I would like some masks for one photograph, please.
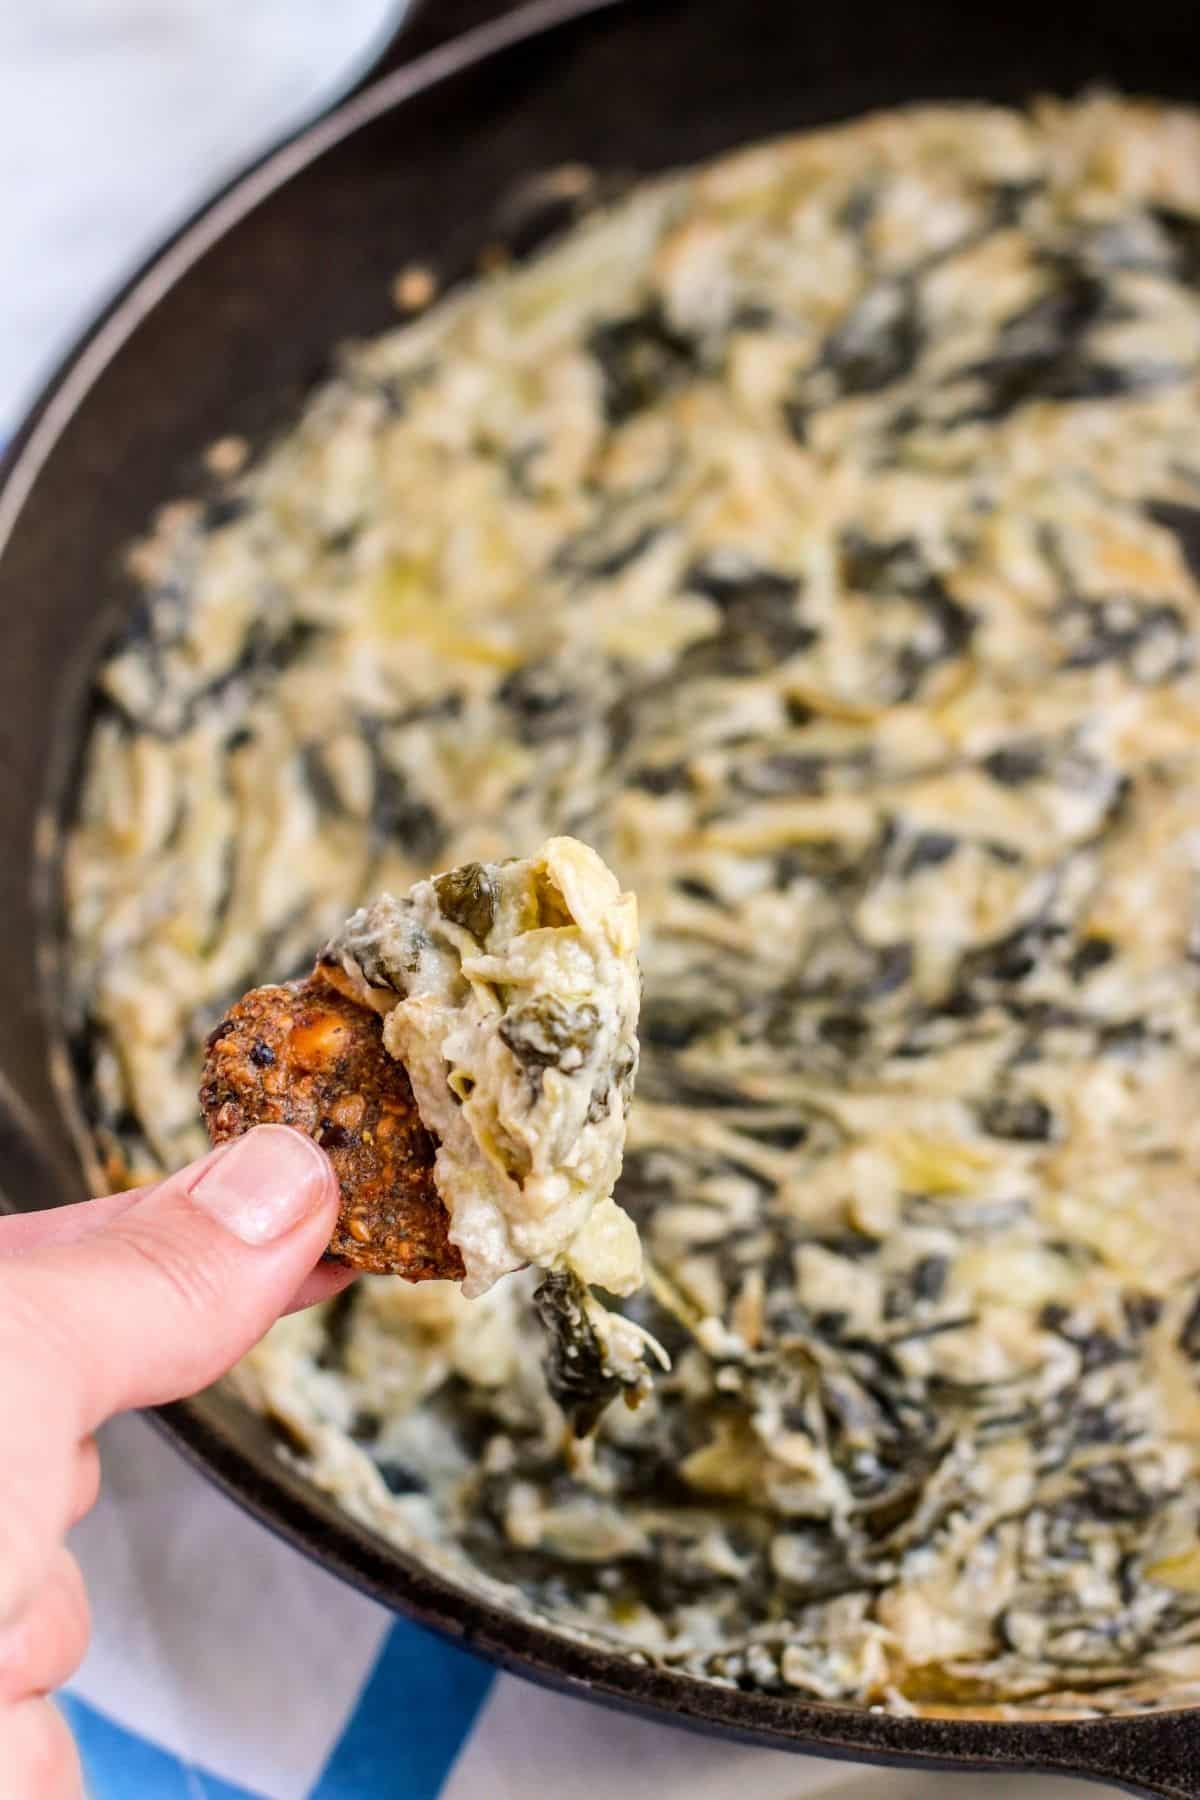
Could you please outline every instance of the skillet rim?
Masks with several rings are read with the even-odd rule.
[[[384,1605],[505,1667],[550,1687],[728,1738],[842,1760],[943,1769],[967,1768],[1068,1774],[1118,1782],[1132,1791],[1191,1800],[1200,1795],[1200,1706],[1089,1720],[995,1720],[913,1717],[737,1690],[681,1673],[658,1669],[475,1595],[327,1504],[273,1457],[242,1446],[216,1422],[203,1396],[158,1409],[151,1422],[215,1485],[278,1536]],[[0,458],[0,559],[26,500],[68,423],[103,370],[158,301],[225,232],[320,155],[383,113],[518,44],[604,12],[629,0],[532,0],[367,83],[268,150],[198,207],[129,278],[55,367]],[[42,1017],[51,1041],[51,1086],[61,1112],[78,1144],[82,1114],[57,1047],[61,948],[49,926],[59,903],[59,834],[37,833],[33,873]],[[43,1146],[29,1111],[13,1106],[0,1082],[0,1153],[7,1163],[11,1143],[51,1166],[53,1146]],[[44,789],[56,818],[66,765],[60,753]],[[395,41],[403,47],[411,21],[425,24],[425,4],[412,6]]]

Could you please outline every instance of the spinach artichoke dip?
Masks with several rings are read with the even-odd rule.
[[[347,984],[353,996],[383,1015],[383,1045],[407,1070],[422,1121],[436,1141],[435,1182],[451,1216],[450,1239],[464,1258],[463,1295],[478,1298],[502,1276],[531,1263],[550,1269],[563,1262],[581,1280],[626,1295],[642,1283],[641,1250],[633,1220],[611,1198],[621,1167],[626,1113],[637,1069],[636,1021],[640,999],[636,905],[594,851],[571,838],[556,838],[535,859],[488,866],[475,863],[417,884],[401,901],[385,894],[355,914],[324,951],[321,968]]]
[[[646,1243],[650,1281],[618,1305],[672,1355],[642,1406],[607,1405],[586,1454],[566,1454],[525,1272],[487,1281],[530,1249],[480,1229],[471,1287],[367,1280],[320,1312],[284,1319],[237,1376],[316,1481],[383,1534],[557,1624],[726,1684],[901,1709],[1086,1713],[1200,1698],[1200,114],[1098,96],[1017,112],[961,105],[891,113],[752,149],[630,191],[523,265],[500,270],[344,358],[289,432],[206,499],[171,506],[133,555],[145,606],[102,670],[85,784],[67,859],[72,1025],[101,1163],[114,1184],[181,1161],[204,1147],[194,1097],[201,1042],[233,994],[302,969],[356,905],[454,865],[528,854],[564,833],[593,844],[639,901],[645,981],[641,1067],[617,1198]],[[390,1013],[418,1080],[423,1025]],[[534,1061],[558,1045],[531,1021]]]

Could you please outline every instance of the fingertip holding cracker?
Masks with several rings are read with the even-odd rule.
[[[221,1144],[262,1123],[282,1123],[306,1132],[327,1151],[341,1186],[342,1204],[327,1254],[364,1272],[396,1274],[410,1281],[463,1278],[462,1256],[448,1238],[449,1217],[433,1181],[435,1145],[420,1120],[406,1071],[384,1048],[380,1017],[315,974],[303,982],[255,989],[238,1001],[208,1037],[200,1100],[212,1143]]]

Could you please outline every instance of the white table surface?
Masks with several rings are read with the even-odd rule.
[[[0,194],[4,201],[0,240],[0,437],[10,429],[38,381],[103,299],[172,226],[248,157],[336,94],[399,9],[402,0],[0,0]]]

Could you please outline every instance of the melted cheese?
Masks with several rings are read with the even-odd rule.
[[[437,1142],[435,1182],[451,1216],[450,1237],[464,1255],[466,1297],[480,1296],[501,1276],[532,1262],[545,1268],[569,1266],[580,1278],[621,1296],[642,1282],[640,1245],[633,1222],[611,1198],[622,1162],[626,1113],[637,1068],[636,1022],[640,999],[636,904],[592,849],[570,838],[556,838],[535,859],[469,868],[417,884],[401,902],[385,895],[352,917],[323,953],[342,967],[363,999],[384,1014],[384,1042],[409,1075],[422,1120]]]

